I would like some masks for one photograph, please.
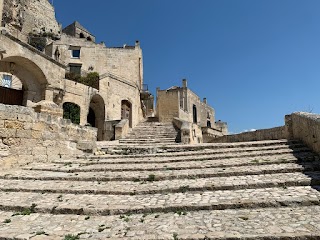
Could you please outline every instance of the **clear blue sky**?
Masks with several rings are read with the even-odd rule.
[[[140,40],[144,56],[144,79],[153,93],[158,85],[162,90],[181,83],[182,78],[188,78],[188,86],[202,98],[207,97],[209,104],[216,109],[216,120],[220,119],[228,122],[230,131],[235,133],[250,129],[270,128],[284,124],[284,115],[296,111],[304,111],[320,113],[320,1],[316,0],[90,0],[54,0],[57,19],[64,27],[76,20],[96,36],[97,42],[104,41],[107,46],[121,46],[126,43],[132,45],[136,40]]]

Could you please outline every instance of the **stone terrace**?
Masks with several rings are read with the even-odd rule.
[[[177,144],[145,146],[120,144],[109,153],[100,156],[85,155],[69,160],[57,159],[50,163],[31,164],[21,168],[0,173],[0,239],[79,239],[151,239],[226,239],[230,240],[243,239],[320,239],[320,162],[318,157],[302,144],[296,141],[277,140],[256,142],[221,144],[181,145]]]

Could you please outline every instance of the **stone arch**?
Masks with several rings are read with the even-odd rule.
[[[92,127],[96,127],[98,129],[97,138],[98,141],[103,141],[105,137],[105,104],[103,99],[100,95],[96,94],[91,98],[89,109],[87,117],[87,123],[89,123]]]
[[[132,103],[130,101],[126,100],[122,100],[121,103],[121,119],[128,119],[129,121],[129,127],[132,128]]]
[[[63,118],[68,119],[70,119],[72,123],[76,124],[80,124],[80,114],[81,110],[80,106],[74,103],[70,102],[64,102],[63,105]]]
[[[14,89],[20,91],[21,91],[22,97],[22,101],[19,105],[27,106],[27,102],[30,101],[37,103],[38,102],[45,99],[46,85],[47,87],[48,82],[43,72],[38,65],[29,59],[19,56],[10,56],[3,58],[0,62],[0,72],[11,75],[13,80],[20,81],[22,86],[20,89]],[[2,84],[2,78],[1,81]]]

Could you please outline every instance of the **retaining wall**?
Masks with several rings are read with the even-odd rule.
[[[97,128],[87,127],[72,124],[70,120],[63,119],[63,118],[42,113],[37,113],[31,108],[19,106],[4,105],[0,103],[0,145],[2,149],[6,149],[8,153],[5,157],[0,157],[0,168],[11,167],[17,165],[24,165],[31,162],[44,162],[60,158],[67,158],[76,154],[83,153],[80,149],[84,151],[94,151],[97,134]]]

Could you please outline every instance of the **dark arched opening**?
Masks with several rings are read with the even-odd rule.
[[[91,100],[87,117],[87,123],[89,123],[92,127],[96,127],[98,129],[97,136],[97,141],[101,141],[105,140],[105,106],[103,98],[99,95],[97,95],[97,94],[93,96]]]
[[[87,118],[87,123],[91,125],[92,127],[96,127],[96,117],[93,109],[92,109],[90,106],[89,111]]]
[[[84,34],[82,33],[80,33],[79,37],[81,38],[85,38]]]
[[[193,105],[193,123],[197,123],[197,109],[196,105]]]
[[[76,124],[80,124],[80,106],[79,106],[76,104],[69,102],[65,102],[63,105],[63,118],[68,119],[70,119],[72,123]]]
[[[92,41],[92,39],[89,35],[89,37],[87,37],[87,41]]]
[[[132,127],[132,104],[127,100],[122,100],[121,105],[121,119],[128,119],[129,121],[129,127]]]

